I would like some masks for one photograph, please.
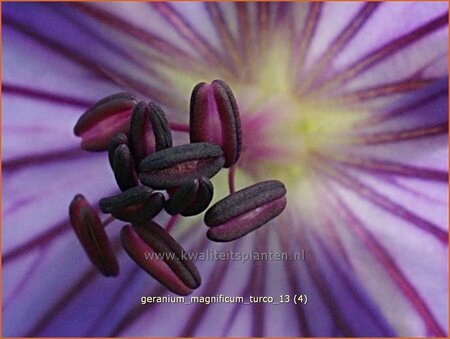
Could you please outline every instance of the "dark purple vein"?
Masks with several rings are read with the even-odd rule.
[[[258,296],[265,296],[266,264],[262,261],[255,261],[253,265],[252,277],[250,281],[251,287],[251,293],[255,293]],[[264,303],[253,303],[252,305],[253,311],[252,316],[252,337],[265,337],[266,316]],[[255,243],[254,247],[257,252],[261,253],[267,250],[267,228],[263,228],[254,234],[254,239]]]
[[[72,230],[69,220],[68,216],[60,222],[55,224],[45,231],[35,236],[29,240],[20,245],[19,245],[7,252],[2,255],[2,264],[8,264],[12,261],[19,258],[24,255],[28,254],[32,251],[40,248],[47,247],[53,241],[64,234]],[[115,194],[115,191],[114,191],[107,195],[108,196]],[[99,208],[94,209],[98,214]]]
[[[196,50],[201,54],[205,61],[206,61],[211,65],[221,68],[222,65],[226,65],[229,67],[234,67],[229,62],[229,60],[225,59],[215,48],[192,27],[188,22],[170,3],[162,2],[154,2],[150,4],[168,23],[170,23],[177,33]]]
[[[295,3],[291,2],[279,2],[275,3],[276,7],[274,10],[275,12],[274,25],[289,25],[293,22],[289,21],[293,18],[289,18],[289,14],[293,11],[293,5],[295,5]]]
[[[336,57],[351,41],[360,31],[362,29],[381,3],[369,2],[364,4],[355,16],[351,18],[347,25],[330,44],[324,55],[315,62],[313,68],[308,73],[306,79],[302,83],[301,89],[298,91],[306,90],[306,92],[309,88],[324,71],[326,71],[332,62]]]
[[[149,311],[158,306],[157,302],[149,305],[145,305],[137,304],[128,310],[125,314],[119,321],[118,323],[113,326],[111,331],[106,335],[109,337],[118,337],[122,331],[126,328],[130,326],[140,317],[141,317],[144,312]],[[158,286],[150,290],[147,295],[152,295],[156,296],[161,295],[166,291],[167,291],[165,287],[158,285]]]
[[[9,172],[16,171],[25,167],[48,164],[63,161],[70,161],[77,160],[81,158],[87,154],[83,151],[77,146],[68,148],[59,150],[53,150],[45,153],[37,154],[32,154],[19,157],[8,160],[4,160],[2,164],[3,170]]]
[[[330,163],[324,161],[319,158],[315,158],[320,161],[314,161],[314,165],[316,169],[327,177],[335,180],[342,185],[350,189],[360,196],[364,198],[394,215],[415,226],[434,237],[443,244],[448,244],[448,232],[440,228],[436,225],[426,220],[399,204],[393,201],[386,196],[378,192],[368,185],[360,181],[356,178],[334,167],[330,167]]]
[[[91,268],[86,270],[75,283],[71,285],[68,289],[46,313],[42,315],[35,325],[28,331],[25,337],[36,337],[43,331],[50,321],[66,307],[70,301],[74,299],[84,289],[98,276],[98,272],[96,268]]]
[[[202,291],[202,295],[207,296],[216,295],[222,286],[224,281],[223,277],[225,276],[230,266],[230,261],[222,261],[217,264],[208,278],[205,289]],[[194,337],[197,330],[199,326],[200,326],[205,315],[208,310],[209,306],[200,302],[199,304],[195,305],[193,311],[181,332],[180,337]]]
[[[114,81],[116,84],[133,89],[155,100],[156,98],[161,103],[170,105],[174,100],[173,96],[169,97],[169,93],[145,83],[131,78],[126,74],[117,70],[113,70],[106,65],[100,65],[96,61],[86,57],[74,49],[68,47],[39,33],[30,27],[14,21],[14,20],[4,16],[3,22],[20,32],[30,37],[43,46],[66,58],[84,67],[100,77],[100,78]]]
[[[387,120],[391,119],[396,118],[403,115],[408,114],[422,107],[432,103],[437,100],[441,98],[446,98],[448,95],[448,89],[446,88],[431,94],[407,104],[377,115],[373,115],[360,124],[369,125],[379,124]]]
[[[328,286],[328,279],[323,275],[319,269],[319,265],[314,256],[315,255],[309,255],[309,264],[305,265],[308,272],[318,290],[321,297],[328,309],[336,327],[344,337],[353,337],[355,334],[347,322],[342,316],[342,312],[332,292],[332,287]],[[295,234],[297,240],[301,247],[304,248],[307,253],[312,253],[314,252],[309,243],[310,242],[304,240],[304,234],[299,235]]]
[[[351,144],[368,145],[389,143],[405,141],[413,139],[423,138],[435,136],[443,134],[448,134],[448,123],[446,122],[430,126],[419,127],[411,129],[375,133],[359,134],[353,137],[349,140]]]
[[[158,78],[158,80],[163,81],[163,80],[159,73],[152,67],[158,62],[162,60],[151,55],[146,55],[145,59],[140,60],[137,57],[136,51],[116,43],[116,40],[115,40],[101,36],[98,31],[90,28],[73,15],[74,11],[69,9],[65,11],[59,7],[55,6],[53,8],[59,15],[63,16],[80,30],[91,38],[96,40],[100,44],[108,48],[117,55],[138,67],[141,70],[146,72],[154,78]]]
[[[89,269],[88,269],[82,274],[81,274],[80,278],[71,285],[62,296],[60,296],[56,302],[44,313],[36,323],[29,331],[25,337],[35,337],[39,335],[57,315],[63,311],[70,303],[73,300],[97,277],[100,276],[97,269],[94,267]],[[120,242],[117,236],[113,241],[114,242],[113,249],[117,256],[121,249]]]
[[[267,2],[256,2],[256,31],[257,37],[258,53],[264,53],[268,46],[268,40],[270,36],[271,26],[271,11],[273,3]]]
[[[386,325],[380,319],[380,314],[374,311],[374,309],[368,305],[362,294],[359,290],[354,288],[355,283],[351,281],[349,275],[345,273],[343,269],[336,260],[336,256],[331,253],[329,249],[317,235],[313,235],[320,248],[322,252],[330,263],[332,268],[334,268],[333,272],[334,272],[333,276],[335,277],[345,285],[346,289],[352,296],[355,302],[357,302],[362,310],[363,310],[378,327],[378,328],[383,330],[382,336],[384,337],[394,336],[394,333],[386,331]]]
[[[2,83],[2,92],[14,95],[22,96],[52,103],[72,106],[79,107],[84,109],[94,104],[93,101],[61,94],[57,94],[53,92],[47,91],[26,86],[19,85],[8,83]]]
[[[242,57],[239,53],[240,53],[237,43],[232,34],[231,30],[227,21],[221,9],[219,4],[215,2],[205,2],[204,4],[206,7],[211,20],[214,24],[215,22],[214,27],[221,41],[221,45],[223,50],[228,59],[233,60],[233,68],[236,68],[239,64]]]
[[[411,283],[404,275],[392,257],[388,254],[386,250],[364,226],[364,224],[355,216],[328,183],[323,191],[331,205],[341,217],[345,220],[350,231],[355,235],[364,243],[374,256],[386,270],[405,296],[424,320],[427,327],[435,337],[446,337],[445,332],[440,326],[429,309],[421,295]]]
[[[407,78],[409,79],[399,81],[372,86],[336,95],[336,100],[340,103],[346,104],[347,103],[363,102],[367,100],[374,99],[399,94],[406,93],[415,90],[420,89],[432,83],[436,79],[422,78]]]
[[[293,263],[295,262],[284,261],[285,270],[289,285],[291,294],[295,294],[298,292],[299,286],[302,286],[301,277],[301,273],[295,270]],[[299,336],[306,337],[311,337],[312,335],[305,313],[305,309],[294,304],[291,304],[298,319],[297,324],[299,328],[300,332]],[[293,247],[292,249],[291,242],[289,236],[291,230],[286,227],[286,223],[282,223],[283,228],[277,233],[280,244],[282,248],[289,253],[292,253]]]
[[[244,2],[234,2],[237,17],[238,29],[239,33],[238,38],[238,44],[241,52],[240,52],[243,57],[243,62],[245,66],[243,68],[243,72],[247,72],[252,59],[254,47],[252,41],[252,33],[249,15],[248,3]],[[245,74],[246,79],[251,74]]]
[[[103,79],[110,79],[105,73],[101,66],[92,60],[81,54],[77,51],[64,45],[56,40],[53,40],[39,33],[33,28],[26,25],[18,22],[7,16],[2,17],[3,24],[31,38],[38,43],[52,51],[82,66],[91,71],[98,76]]]
[[[87,15],[106,25],[135,39],[145,44],[150,47],[155,51],[162,53],[165,57],[161,59],[166,61],[175,60],[177,61],[171,64],[177,67],[187,67],[193,63],[194,63],[194,58],[182,50],[163,38],[141,28],[113,14],[99,8],[92,6],[92,4],[78,2],[70,4],[75,7]]]
[[[315,33],[317,29],[318,24],[322,11],[323,3],[319,2],[310,2],[309,5],[308,13],[303,27],[302,28],[300,33],[293,37],[294,41],[293,48],[291,59],[292,59],[291,64],[293,65],[294,75],[299,77],[303,70],[304,63],[306,59],[308,51]],[[293,26],[292,29],[296,29]]]
[[[368,70],[375,65],[398,52],[437,30],[442,28],[448,24],[448,12],[433,19],[421,26],[402,36],[390,41],[377,49],[365,55],[342,71],[336,74],[323,82],[318,86],[314,88],[314,91],[323,91],[336,86],[340,86],[349,80]]]
[[[249,305],[247,305],[242,303],[235,303],[229,313],[228,317],[222,330],[221,338],[222,337],[229,337],[229,332],[233,325],[242,307],[244,307],[244,308]],[[243,296],[244,298],[249,295],[251,294],[251,286],[247,283],[238,295],[239,296]]]
[[[55,225],[46,231],[34,237],[30,240],[18,246],[7,252],[2,255],[2,262],[5,266],[10,263],[14,260],[24,255],[29,254],[33,250],[47,246],[58,237],[62,235],[70,230],[68,218],[62,222]]]
[[[15,286],[13,290],[7,299],[3,295],[2,308],[3,313],[6,309],[13,304],[13,300],[17,299],[19,294],[25,290],[27,285],[32,281],[34,276],[39,270],[41,266],[44,262],[44,259],[47,254],[47,249],[43,248],[36,255],[36,256],[23,275],[20,280],[14,282]]]
[[[103,324],[108,321],[109,314],[113,312],[119,300],[123,300],[123,297],[126,293],[129,288],[132,284],[133,280],[137,277],[140,270],[139,266],[133,266],[131,270],[126,277],[116,289],[116,291],[110,297],[109,295],[109,300],[104,307],[103,311],[99,312],[99,315],[97,319],[90,327],[86,332],[86,337],[93,337],[98,335],[97,328],[100,328]]]
[[[323,154],[315,153],[315,156],[319,157],[323,161],[329,161],[351,166],[368,172],[375,172],[387,174],[391,174],[408,177],[437,181],[448,182],[448,172],[421,167],[413,166],[396,162],[384,160],[380,160],[371,158],[363,158],[357,155],[351,155]]]

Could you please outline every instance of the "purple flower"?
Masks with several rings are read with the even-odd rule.
[[[448,146],[448,3],[374,3],[5,3],[3,9],[3,336],[447,336],[448,304],[447,218]],[[81,114],[100,98],[122,91],[132,92],[141,100],[152,100],[164,108],[174,132],[174,145],[186,142],[190,92],[196,83],[223,78],[233,88],[241,113],[243,140],[241,156],[235,170],[237,189],[266,179],[279,179],[286,183],[288,204],[284,213],[260,229],[234,242],[219,245],[208,240],[202,217],[178,218],[170,232],[190,253],[235,253],[257,255],[264,252],[297,256],[302,260],[196,260],[203,284],[191,296],[235,297],[272,296],[277,303],[141,303],[141,297],[168,296],[169,292],[141,270],[125,254],[118,239],[122,221],[113,221],[106,230],[119,259],[120,273],[116,278],[104,278],[90,263],[70,227],[67,208],[74,195],[81,192],[96,206],[100,198],[118,193],[105,153],[82,152],[72,128]],[[227,175],[215,176],[215,201],[228,194]],[[170,218],[163,212],[154,219],[163,226]]]

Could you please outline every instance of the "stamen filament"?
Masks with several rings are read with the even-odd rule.
[[[177,123],[171,122],[169,122],[170,129],[173,131],[181,132],[185,132],[189,133],[190,129],[189,125]]]
[[[233,166],[229,168],[228,175],[228,179],[229,193],[231,194],[235,192],[235,178],[236,168],[237,167]]]
[[[110,215],[106,218],[104,219],[106,220],[102,221],[103,228],[104,227],[105,227],[112,223],[112,222],[116,220],[116,218],[114,216]]]
[[[172,216],[171,216],[168,221],[165,227],[165,229],[169,234],[171,230],[175,225],[179,218],[180,214],[176,214]]]

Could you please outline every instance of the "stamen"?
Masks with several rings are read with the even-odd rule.
[[[129,128],[129,123],[131,112],[136,104],[134,96],[128,93],[119,93],[107,97],[99,101],[90,109],[85,112],[78,120],[74,128],[74,134],[82,138],[81,148],[90,151],[102,151],[107,150],[111,139],[119,132],[128,132]]]
[[[138,185],[138,180],[133,159],[130,150],[126,144],[121,144],[115,149],[113,157],[113,163],[112,167],[116,181],[119,187],[122,191],[126,191],[128,189],[134,187]]]
[[[179,213],[184,210],[184,209],[193,199],[198,190],[199,186],[199,182],[198,178],[193,180],[182,185],[172,194],[170,199],[166,202],[165,207],[166,212],[170,214],[170,215],[174,215]]]
[[[103,227],[105,227],[109,225],[114,221],[117,219],[114,216],[110,215],[109,216],[105,218],[102,222]]]
[[[224,167],[228,168],[234,164],[238,159],[240,154],[242,141],[240,117],[237,104],[233,94],[230,88],[224,81],[219,80],[215,80],[209,85],[205,83],[200,83],[194,87],[191,95],[190,110],[190,142],[197,142],[207,141],[217,143],[224,149],[225,162]]]
[[[211,227],[219,225],[233,218],[272,201],[285,196],[286,192],[285,186],[280,181],[274,180],[270,180],[255,184],[246,188],[229,195],[212,206],[205,215],[205,224]]]
[[[148,104],[150,112],[150,119],[155,139],[155,146],[156,152],[166,148],[172,147],[172,139],[171,130],[168,121],[164,112],[161,107],[154,103],[151,102]]]
[[[138,225],[132,225],[137,234],[150,246],[158,253],[172,253],[172,257],[166,255],[164,260],[179,278],[190,288],[194,289],[200,286],[201,282],[201,278],[199,273],[192,261],[186,257],[184,249],[179,245],[177,241],[158,224],[152,221],[148,222],[149,223]]]
[[[121,231],[121,239],[122,245],[128,254],[133,260],[139,266],[155,279],[168,289],[173,292],[179,295],[189,295],[193,290],[186,286],[175,274],[162,259],[158,257],[156,252],[142,240],[130,225],[126,225]],[[146,258],[150,256],[154,256],[150,261]]]
[[[117,147],[123,144],[129,145],[127,135],[123,133],[117,133],[111,140],[108,149],[108,156],[109,162],[111,167],[113,167],[113,163],[114,153]]]
[[[189,126],[184,124],[173,122],[169,122],[169,126],[172,131],[181,132],[189,132],[190,130]]]
[[[235,192],[235,180],[236,168],[235,166],[231,166],[228,172],[228,184],[229,192],[230,194]]]
[[[122,245],[133,260],[142,268],[170,290],[181,295],[188,295],[201,284],[200,274],[183,249],[168,233],[180,215],[185,216],[198,215],[207,209],[213,198],[214,188],[209,179],[219,172],[222,167],[230,167],[228,179],[230,195],[217,203],[206,212],[204,220],[210,228],[206,235],[210,240],[221,242],[235,240],[260,227],[281,213],[286,206],[286,189],[281,182],[273,180],[260,183],[234,193],[235,165],[240,155],[242,139],[239,113],[235,98],[229,86],[221,80],[214,80],[211,84],[201,83],[194,88],[191,99],[190,125],[169,124],[162,108],[153,103],[137,102],[132,94],[120,93],[107,97],[99,101],[79,119],[74,129],[75,134],[82,137],[82,148],[89,150],[108,150],[108,157],[121,193],[111,197],[102,198],[99,203],[102,212],[111,214],[102,224],[97,214],[82,195],[77,195],[70,205],[70,219],[77,235],[91,260],[105,276],[118,275],[118,265],[103,228],[115,218],[132,223],[121,230]],[[175,131],[189,131],[191,143],[173,147],[171,128]],[[165,230],[152,220],[164,207],[171,216]],[[163,194],[152,189],[166,189],[170,198],[166,203]],[[145,186],[140,185],[138,177]]]
[[[69,212],[71,224],[79,240],[91,261],[99,270],[104,276],[117,276],[119,272],[119,268],[117,260],[114,253],[111,249],[107,235],[104,230],[104,226],[92,207],[87,201],[83,195],[77,194],[73,199],[70,205]]]
[[[264,225],[272,219],[278,216],[285,209],[287,201],[285,197],[282,197],[238,216],[230,219],[224,223],[210,228],[207,233],[207,236],[210,240],[218,242],[226,242],[235,240],[240,238]]]
[[[183,216],[191,216],[199,214],[207,208],[212,199],[214,190],[211,182],[205,177],[193,180],[192,182],[188,182],[175,189],[167,189],[170,199],[166,202],[165,209],[170,215],[180,214]]]
[[[111,213],[114,217],[123,221],[138,223],[146,222],[156,216],[163,208],[165,199],[163,194],[159,192],[153,193],[153,190],[145,186],[136,186],[125,191],[115,196],[103,198],[99,201],[100,209],[105,213]]]
[[[284,186],[281,182],[275,180],[271,180],[256,184],[231,194],[214,205],[206,212],[204,220],[207,226],[212,227],[207,234],[208,238],[215,241],[229,241],[237,239],[260,227],[281,213],[286,206],[286,190]]]
[[[131,147],[136,163],[140,163],[146,156],[154,152],[154,143],[150,121],[149,117],[150,113],[148,107],[145,102],[141,101],[135,107],[132,113],[130,127],[130,135]]]
[[[212,200],[214,192],[213,186],[210,180],[205,177],[199,178],[199,186],[197,191],[195,195],[191,201],[185,207],[180,214],[184,216],[190,216],[197,215],[203,212],[209,205]]]
[[[147,156],[155,152],[172,146],[172,137],[169,124],[165,114],[161,107],[154,103],[150,102],[148,105],[143,102],[139,102],[134,109],[132,114],[130,132],[131,136],[132,148],[135,159],[139,163]]]
[[[146,157],[141,163],[139,167],[140,171],[139,177],[142,183],[156,189],[165,189],[174,187],[178,187],[197,178],[204,176],[209,178],[215,175],[223,166],[224,162],[223,151],[219,146],[211,143],[203,142],[172,147],[152,154]]]
[[[165,228],[166,232],[170,233],[170,232],[172,229],[176,224],[179,218],[179,215],[173,215],[175,216],[171,216],[168,221],[164,228]]]
[[[192,289],[197,288],[201,282],[200,276],[194,265],[189,261],[183,259],[183,256],[179,255],[183,250],[174,239],[169,236],[160,226],[152,222],[148,227],[132,227],[128,225],[123,228],[121,232],[121,240],[125,249],[132,259],[143,269],[167,288],[173,292],[180,295],[187,295],[192,293]],[[171,247],[175,244],[176,245],[178,253]],[[171,254],[176,259],[167,259]],[[169,240],[170,245],[166,242],[168,237],[172,240]],[[160,236],[165,233],[165,238]]]

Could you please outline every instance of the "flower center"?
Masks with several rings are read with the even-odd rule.
[[[295,182],[307,178],[311,172],[311,158],[313,154],[339,151],[339,146],[343,147],[346,142],[344,136],[355,123],[364,115],[340,108],[334,103],[330,102],[313,100],[308,98],[298,98],[288,92],[280,92],[267,95],[265,89],[254,87],[244,86],[240,88],[237,87],[238,98],[242,113],[243,145],[241,160],[238,164],[240,168],[258,177],[270,176],[286,182]]]
[[[366,116],[364,112],[348,110],[330,99],[313,97],[308,95],[301,96],[296,92],[298,85],[294,75],[298,73],[293,62],[292,50],[286,40],[284,35],[280,34],[277,39],[272,39],[270,45],[252,58],[252,63],[246,66],[244,73],[233,76],[222,74],[220,69],[192,70],[163,69],[163,73],[183,97],[188,97],[192,84],[201,80],[209,81],[215,78],[222,78],[227,80],[235,93],[241,114],[243,136],[241,157],[237,165],[240,174],[249,174],[260,179],[272,177],[287,183],[295,183],[308,177],[311,172],[311,155],[315,153],[327,153],[333,148],[333,152],[339,151],[337,145],[346,143],[344,137],[354,124]]]

